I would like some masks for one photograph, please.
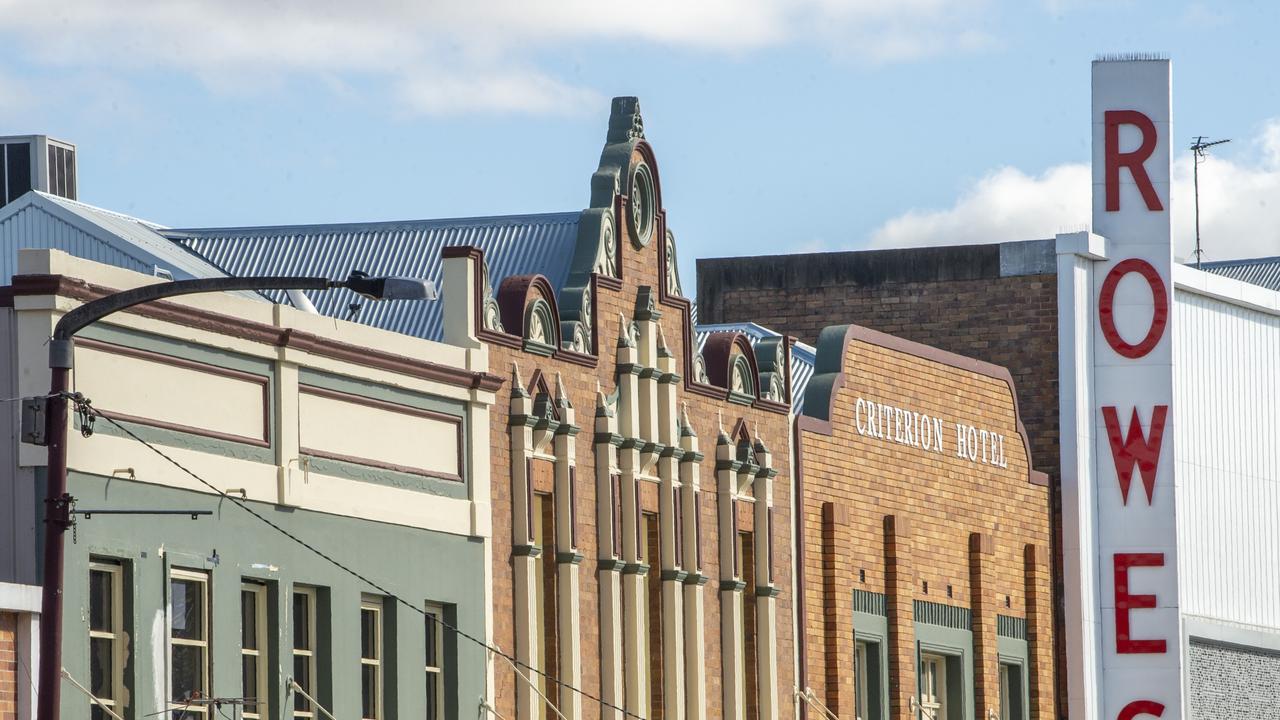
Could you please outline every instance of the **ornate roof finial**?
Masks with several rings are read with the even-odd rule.
[[[556,371],[556,403],[561,407],[571,407],[571,404],[567,395],[560,372]]]
[[[641,115],[638,98],[633,96],[622,96],[613,98],[607,137],[607,143],[620,143],[644,138],[643,120]]]
[[[512,395],[527,394],[522,379],[518,363],[513,361],[512,364]]]

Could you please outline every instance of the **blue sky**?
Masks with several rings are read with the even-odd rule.
[[[923,0],[756,0],[606,4],[585,0],[432,4],[203,0],[158,3],[64,0],[53,5],[0,0],[0,133],[49,133],[79,145],[81,200],[172,226],[234,225],[462,216],[578,209],[584,205],[604,134],[610,95],[638,94],[659,163],[666,205],[689,285],[694,257],[1041,238],[1087,224],[1089,62],[1098,52],[1156,51],[1174,59],[1175,134],[1188,141],[1196,134],[1233,138],[1202,171],[1207,259],[1280,253],[1280,150],[1280,45],[1273,41],[1280,19],[1276,3]]]

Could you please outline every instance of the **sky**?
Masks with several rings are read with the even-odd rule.
[[[302,0],[0,0],[0,134],[45,133],[78,144],[80,200],[173,227],[367,221],[562,211],[584,208],[605,135],[610,96],[639,95],[687,288],[693,288],[693,258],[1003,241],[1047,237],[1088,227],[1089,61],[1100,53],[1160,52],[1174,60],[1174,137],[1231,138],[1200,167],[1205,260],[1280,254],[1280,42],[1280,3],[1099,0],[659,0],[622,4],[591,0],[418,2]],[[1183,150],[1175,164],[1175,255],[1191,255],[1191,152]]]

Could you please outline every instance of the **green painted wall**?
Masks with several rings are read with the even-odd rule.
[[[281,718],[286,678],[291,674],[290,593],[294,583],[322,588],[319,612],[323,632],[326,600],[329,607],[329,662],[319,664],[320,700],[339,718],[360,717],[358,614],[362,593],[378,593],[275,531],[230,502],[206,494],[72,472],[68,485],[80,509],[107,508],[188,509],[212,510],[215,514],[192,521],[188,516],[96,516],[78,521],[75,543],[66,545],[64,666],[80,683],[89,684],[88,603],[88,567],[91,556],[118,559],[125,563],[130,657],[126,678],[133,695],[125,717],[134,720],[166,708],[168,655],[166,614],[168,569],[173,566],[209,571],[211,579],[213,693],[225,697],[241,697],[240,638],[240,588],[243,577],[267,582],[272,617],[270,663],[272,681],[271,716]],[[484,546],[481,540],[253,502],[254,509],[419,608],[427,600],[453,607],[448,619],[473,636],[484,638]],[[394,641],[387,646],[387,688],[394,688],[395,697],[388,700],[386,718],[421,718],[425,713],[424,622],[419,614],[388,601],[384,623],[394,630]],[[445,647],[453,669],[446,671],[447,718],[474,717],[485,690],[485,653],[476,645],[448,632]],[[64,718],[89,718],[89,702],[79,691],[63,683]],[[235,478],[222,478],[222,485],[236,487]]]

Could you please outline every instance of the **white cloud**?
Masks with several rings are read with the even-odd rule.
[[[911,210],[882,224],[872,234],[868,246],[878,248],[987,243],[1050,237],[1057,233],[1088,228],[1091,216],[1091,178],[1087,164],[1069,163],[1056,166],[1038,175],[1029,175],[1013,167],[1002,167],[977,180],[949,209]],[[1265,124],[1250,146],[1249,159],[1241,161],[1210,156],[1200,166],[1201,235],[1206,260],[1280,255],[1280,118]],[[1193,164],[1189,153],[1181,153],[1174,162],[1174,215],[1175,255],[1190,259],[1194,246]]]
[[[28,58],[39,64],[70,69],[161,70],[192,73],[220,91],[251,90],[296,75],[346,79],[369,77],[393,88],[410,109],[427,113],[483,111],[553,112],[595,95],[533,66],[533,57],[575,42],[624,41],[718,53],[737,53],[819,37],[833,54],[871,62],[896,61],[984,45],[979,12],[987,0],[655,0],[630,7],[590,0],[464,2],[391,0],[139,0],[105,3],[95,0],[0,0],[0,33],[21,44]]]

